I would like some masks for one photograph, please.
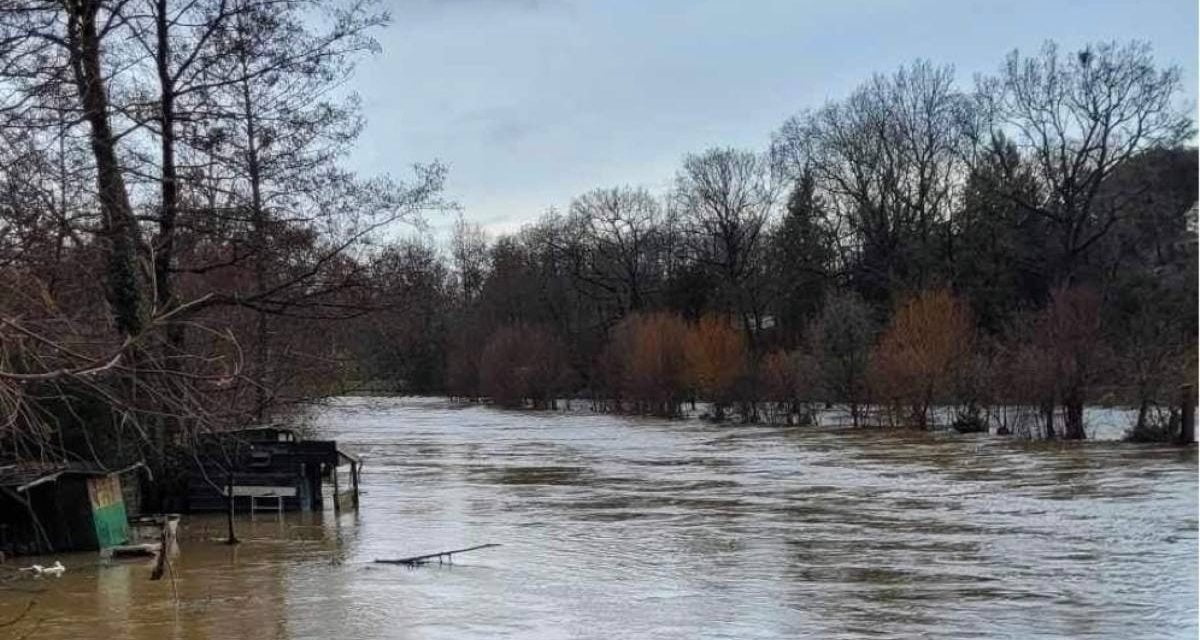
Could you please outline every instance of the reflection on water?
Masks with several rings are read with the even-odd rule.
[[[35,580],[0,569],[0,623],[17,613],[31,597],[37,604],[13,634],[37,625],[35,638],[548,638],[1043,637],[1196,637],[1197,606],[1197,494],[1195,450],[1106,443],[1036,445],[993,438],[659,421],[590,415],[534,414],[456,407],[436,400],[346,399],[318,415],[325,434],[343,441],[366,457],[360,513],[268,515],[239,521],[242,546],[221,546],[222,518],[186,518],[174,581],[150,582],[148,563],[104,564],[87,554],[64,557],[69,572],[60,579]],[[370,563],[373,558],[405,556],[490,542],[504,546],[461,556],[451,565],[410,569]]]

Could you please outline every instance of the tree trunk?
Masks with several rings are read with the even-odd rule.
[[[107,254],[106,291],[118,331],[127,337],[139,334],[145,326],[142,315],[143,287],[138,274],[137,258],[140,242],[140,231],[134,217],[116,152],[116,141],[108,115],[109,106],[101,60],[101,48],[96,23],[99,2],[95,0],[83,0],[68,4],[68,37],[71,45],[71,64],[76,87],[90,131],[89,139],[96,165],[97,189],[102,215],[101,237]]]
[[[1083,419],[1084,407],[1082,400],[1075,398],[1064,402],[1065,415],[1064,438],[1070,440],[1082,440],[1086,438]]]
[[[1048,440],[1055,438],[1054,419],[1055,404],[1052,402],[1042,405],[1042,412],[1044,423],[1044,438]]]
[[[1190,384],[1182,386],[1181,392],[1180,409],[1180,429],[1179,440],[1181,444],[1188,445],[1192,445],[1195,441],[1196,402],[1195,387]]]
[[[1140,431],[1146,427],[1146,421],[1149,409],[1149,400],[1143,396],[1139,405],[1135,430]]]
[[[159,121],[161,130],[160,148],[161,158],[160,208],[153,266],[155,303],[158,312],[165,312],[175,303],[173,274],[175,263],[175,246],[179,195],[175,148],[176,138],[175,88],[170,72],[170,48],[167,0],[156,0],[155,13],[156,48],[155,61],[160,93]],[[170,408],[164,408],[163,414],[155,419],[155,437],[160,468],[165,466],[166,448],[178,430],[179,418],[171,415]],[[184,343],[184,323],[170,322],[165,329],[166,336],[162,366],[170,371],[175,368],[176,358]]]
[[[156,301],[160,312],[169,309],[174,293],[171,275],[174,264],[175,232],[178,213],[178,182],[175,153],[175,91],[169,68],[170,49],[167,0],[156,0],[156,23],[157,48],[155,59],[160,90],[161,164],[161,197],[158,239],[154,264],[155,272]],[[173,323],[168,330],[168,341],[174,347],[183,341],[178,323]]]
[[[251,196],[253,262],[256,294],[261,295],[267,290],[267,221],[262,192],[262,181],[259,149],[257,136],[258,132],[250,80],[244,78],[241,84],[245,124],[247,169]],[[270,360],[270,325],[268,316],[263,310],[256,310],[254,370],[255,394],[255,417],[261,424],[265,419],[273,395],[269,391],[270,380],[267,371]],[[242,71],[245,78],[250,77],[250,71],[243,58]]]
[[[226,482],[227,524],[227,537],[226,544],[232,545],[240,543],[235,534],[234,522],[235,508],[235,497],[233,493],[234,483],[234,477],[232,471],[227,473]]]

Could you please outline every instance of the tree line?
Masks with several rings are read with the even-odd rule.
[[[685,403],[704,399],[718,417],[795,421],[830,403],[846,406],[853,422],[926,426],[945,421],[967,430],[994,426],[1034,437],[1086,438],[1085,404],[1100,403],[1137,407],[1137,433],[1147,437],[1170,424],[1162,408],[1178,403],[1179,385],[1194,380],[1196,365],[1196,154],[1192,119],[1180,104],[1180,70],[1157,66],[1146,43],[1096,43],[1073,53],[1049,44],[1030,55],[1012,51],[994,73],[961,87],[951,68],[921,61],[870,78],[846,97],[790,117],[776,130],[766,151],[715,147],[686,156],[666,193],[628,185],[593,189],[515,233],[489,238],[479,226],[460,218],[446,250],[423,238],[392,246],[379,278],[406,307],[367,320],[354,356],[360,378],[389,379],[405,390],[484,399],[511,406],[553,407],[556,398],[584,396],[606,410],[676,415]]]
[[[1027,435],[1080,438],[1085,403],[1110,402],[1138,406],[1142,430],[1152,434],[1179,384],[1194,378],[1196,351],[1195,155],[1192,120],[1178,106],[1180,70],[1156,67],[1146,44],[1099,44],[1067,54],[1050,45],[1031,56],[1011,53],[997,73],[960,88],[949,69],[921,61],[870,79],[847,97],[787,119],[764,151],[715,147],[685,156],[671,188],[660,194],[636,185],[594,189],[518,232],[494,237],[462,217],[444,248],[426,237],[399,240],[403,226],[450,205],[443,200],[444,166],[419,164],[406,179],[355,174],[343,162],[365,124],[357,100],[344,86],[357,61],[379,48],[372,37],[390,18],[371,0],[0,0],[0,463],[31,460],[148,461],[166,499],[209,433],[282,419],[314,399],[381,382],[407,392],[443,393],[513,406],[552,407],[562,397],[583,397],[605,410],[677,416],[689,402],[706,401],[717,418],[796,422],[828,403],[846,407],[853,422],[925,426],[943,422],[947,406],[963,429],[990,420]]]

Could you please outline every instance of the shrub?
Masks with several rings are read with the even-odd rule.
[[[480,381],[481,355],[478,346],[470,342],[468,333],[455,338],[447,356],[447,361],[445,366],[446,386],[448,392],[452,397],[472,399],[477,399],[481,394]]]
[[[718,421],[724,419],[726,409],[735,398],[737,385],[747,372],[747,351],[745,336],[728,317],[710,314],[703,317],[688,333],[686,355],[688,377],[698,393],[713,404],[714,416]]]
[[[929,421],[929,411],[938,393],[951,389],[971,354],[974,326],[967,304],[944,288],[923,292],[902,302],[882,336],[872,356],[872,385],[877,395],[907,409],[908,416],[918,427],[927,428]]]
[[[1104,348],[1100,311],[1102,297],[1093,289],[1084,285],[1054,289],[1050,302],[1038,322],[1034,339],[1036,347],[1042,349],[1051,359],[1054,378],[1054,387],[1065,411],[1063,437],[1067,439],[1085,439],[1083,409],[1090,386],[1094,383],[1102,362],[1107,357]]]
[[[784,421],[790,424],[798,420],[802,425],[811,422],[812,416],[806,404],[814,398],[816,362],[809,356],[799,351],[785,352],[778,349],[765,355],[760,361],[758,367],[757,379],[761,393],[761,399],[767,403],[767,417],[769,422],[779,422]]]
[[[1157,408],[1139,414],[1139,419],[1124,435],[1124,440],[1130,442],[1153,443],[1161,443],[1176,442],[1179,438],[1181,426],[1181,415],[1179,410],[1175,408],[1168,409]]]
[[[683,319],[674,314],[659,312],[646,314],[632,314],[611,330],[608,346],[601,357],[600,365],[608,392],[615,395],[619,406],[622,399],[631,402],[634,411],[667,416],[676,416],[687,390],[687,360],[686,355],[688,328]]]
[[[998,376],[995,348],[988,348],[986,352],[979,350],[968,355],[958,370],[950,389],[956,405],[952,426],[961,433],[982,432],[989,431],[990,408],[994,406]]]
[[[826,399],[844,402],[848,405],[854,426],[860,425],[860,406],[866,401],[868,388],[866,382],[875,327],[868,305],[858,295],[851,293],[832,294],[826,301],[821,313],[810,325],[808,334],[814,360],[819,369],[819,382]]]
[[[535,408],[553,408],[558,395],[565,391],[570,372],[562,343],[557,337],[543,329],[523,324],[504,326],[492,335],[483,351],[480,362],[480,384],[485,394],[498,404],[510,407],[524,406],[527,402]]]

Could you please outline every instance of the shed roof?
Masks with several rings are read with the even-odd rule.
[[[53,481],[64,475],[102,476],[114,473],[125,473],[145,465],[139,461],[125,467],[116,469],[106,469],[97,465],[84,463],[25,462],[0,465],[0,486],[23,492],[42,483]]]
[[[299,434],[297,430],[277,425],[269,425],[267,426],[262,426],[242,428],[219,433],[236,436],[248,440],[269,440],[300,441]],[[281,435],[287,437],[281,439]]]

